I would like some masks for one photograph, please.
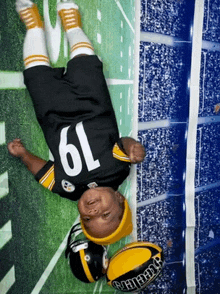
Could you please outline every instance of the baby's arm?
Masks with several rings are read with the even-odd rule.
[[[47,162],[47,161],[44,160],[30,153],[23,145],[20,139],[14,139],[12,142],[8,143],[7,147],[9,152],[12,156],[20,158],[23,163],[25,164],[29,171],[31,171],[32,174],[35,175],[40,171]]]
[[[123,146],[124,149],[126,153],[129,157],[132,163],[134,164],[139,163],[143,161],[145,156],[145,149],[143,145],[139,142],[138,142],[132,138],[128,137],[124,137],[122,138],[121,138]]]

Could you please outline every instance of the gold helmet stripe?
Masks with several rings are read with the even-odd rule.
[[[95,281],[92,276],[87,263],[86,261],[85,254],[84,250],[81,250],[79,251],[82,264],[84,271],[86,275],[86,276],[91,283],[95,282]]]

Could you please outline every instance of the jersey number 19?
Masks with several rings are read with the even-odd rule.
[[[79,151],[78,150],[75,145],[71,144],[67,144],[67,133],[70,126],[63,128],[61,131],[60,137],[59,152],[62,165],[66,174],[73,177],[79,175],[82,170],[82,162]],[[91,171],[99,167],[100,167],[100,163],[98,159],[94,161],[94,159],[91,148],[89,144],[87,136],[84,129],[82,121],[76,125],[76,126],[75,130],[79,140],[83,155],[84,156],[88,171]],[[67,157],[69,153],[71,157],[73,162],[73,167],[70,167]]]

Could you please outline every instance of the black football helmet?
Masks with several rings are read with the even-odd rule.
[[[82,231],[80,223],[74,225],[71,230],[68,239],[67,243],[67,247],[65,253],[66,258],[68,258],[70,266],[72,272],[75,277],[83,282],[88,283],[96,282],[100,278],[105,275],[108,265],[107,251],[105,247],[101,245],[96,244],[91,241],[87,240],[75,240],[75,236],[74,236],[76,232]]]

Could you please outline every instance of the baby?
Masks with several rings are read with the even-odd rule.
[[[31,0],[16,0],[16,9],[27,28],[24,44],[23,54],[24,58],[24,81],[32,99],[38,121],[43,131],[47,143],[54,157],[54,161],[46,161],[30,153],[24,146],[20,139],[15,139],[8,144],[9,153],[13,156],[20,158],[35,177],[38,182],[51,191],[74,201],[78,201],[78,207],[83,231],[87,238],[98,244],[106,245],[111,244],[131,233],[132,229],[132,221],[131,212],[127,200],[118,190],[119,185],[126,179],[130,170],[130,165],[142,162],[145,156],[144,146],[132,138],[126,137],[120,138],[112,103],[103,73],[102,63],[95,54],[93,46],[81,28],[81,21],[78,6],[72,1],[58,2],[57,9],[70,46],[70,59],[65,72],[63,68],[51,68],[45,42],[44,26],[36,6]]]

